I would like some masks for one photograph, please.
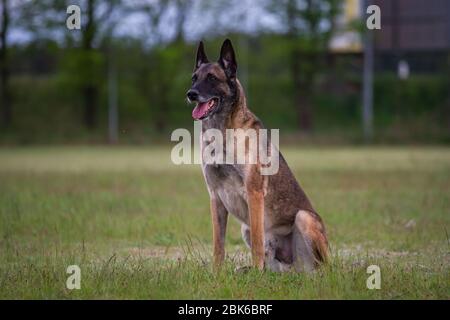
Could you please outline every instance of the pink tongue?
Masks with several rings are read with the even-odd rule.
[[[193,118],[198,120],[199,119],[206,114],[206,113],[212,102],[212,100],[209,101],[201,103],[198,103],[196,107],[194,108],[192,112],[192,116]]]

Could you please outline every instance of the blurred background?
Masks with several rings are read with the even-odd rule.
[[[169,132],[181,126],[192,130],[191,106],[185,102],[185,93],[189,87],[197,43],[200,39],[204,40],[210,60],[217,59],[221,43],[227,36],[233,40],[238,59],[238,75],[246,90],[250,107],[262,120],[267,127],[281,129],[282,142],[333,143],[437,144],[450,142],[450,2],[445,0],[379,0],[375,1],[339,0],[99,0],[0,0],[0,145],[107,143],[132,144],[168,142]],[[368,4],[377,4],[381,9],[381,30],[367,31],[366,24]],[[66,27],[67,7],[73,3],[81,7],[81,30],[70,30]]]
[[[450,299],[450,244],[450,0],[437,0],[189,0],[0,0],[0,299],[36,298],[43,299],[89,298],[186,299],[418,299]],[[217,59],[224,38],[232,39],[238,60],[238,76],[246,91],[249,107],[268,128],[280,128],[280,148],[291,169],[326,223],[333,265],[318,277],[290,274],[234,273],[236,266],[249,265],[250,253],[242,243],[240,222],[230,217],[227,229],[227,270],[217,277],[208,271],[212,251],[209,197],[199,166],[175,165],[170,159],[170,133],[180,127],[193,131],[192,106],[186,102],[198,41],[203,38],[210,61]],[[82,270],[82,290],[65,290],[67,266],[77,264]],[[367,266],[374,264],[382,267],[382,290],[367,290]],[[69,30],[66,25],[68,5],[78,5],[81,10],[81,29]],[[368,5],[375,4],[381,9],[381,30],[367,30]]]

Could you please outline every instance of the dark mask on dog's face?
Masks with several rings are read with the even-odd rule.
[[[187,97],[190,102],[195,102],[196,105],[192,112],[193,118],[197,120],[203,120],[213,115],[224,111],[225,107],[233,105],[236,98],[236,75],[237,65],[233,48],[230,40],[226,39],[223,43],[219,60],[216,62],[210,63],[205,53],[203,43],[200,42],[197,52],[196,61],[192,78],[192,85],[190,89],[187,93]]]

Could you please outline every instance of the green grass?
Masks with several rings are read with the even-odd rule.
[[[211,233],[208,195],[198,165],[175,166],[170,163],[170,148],[130,147],[34,147],[0,149],[0,298],[109,298],[170,299],[191,298],[288,299],[345,298],[380,299],[429,298],[450,299],[450,149],[442,147],[392,148],[312,148],[283,150],[289,164],[325,221],[333,254],[330,264],[314,274],[278,274],[253,270],[247,273],[235,273],[235,267],[249,264],[248,250],[243,246],[238,224],[231,216],[227,237],[228,258],[223,270],[216,274],[211,271]],[[66,290],[66,267],[75,263],[81,267],[81,290]],[[381,266],[381,290],[368,290],[366,286],[366,267],[372,264]]]

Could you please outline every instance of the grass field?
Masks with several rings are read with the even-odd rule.
[[[198,165],[175,166],[170,163],[170,147],[40,147],[0,149],[0,298],[66,299],[93,298],[179,299],[183,298],[290,299],[342,298],[363,299],[450,298],[450,149],[442,147],[404,148],[312,148],[283,150],[286,159],[327,225],[332,254],[331,264],[313,274],[277,274],[252,270],[247,273],[236,273],[234,267],[249,264],[249,255],[240,237],[239,226],[231,216],[227,237],[228,262],[219,274],[211,271],[211,232],[208,196]],[[381,290],[369,290],[366,286],[366,267],[373,264],[381,267]],[[66,267],[75,264],[81,267],[81,290],[66,289]]]

